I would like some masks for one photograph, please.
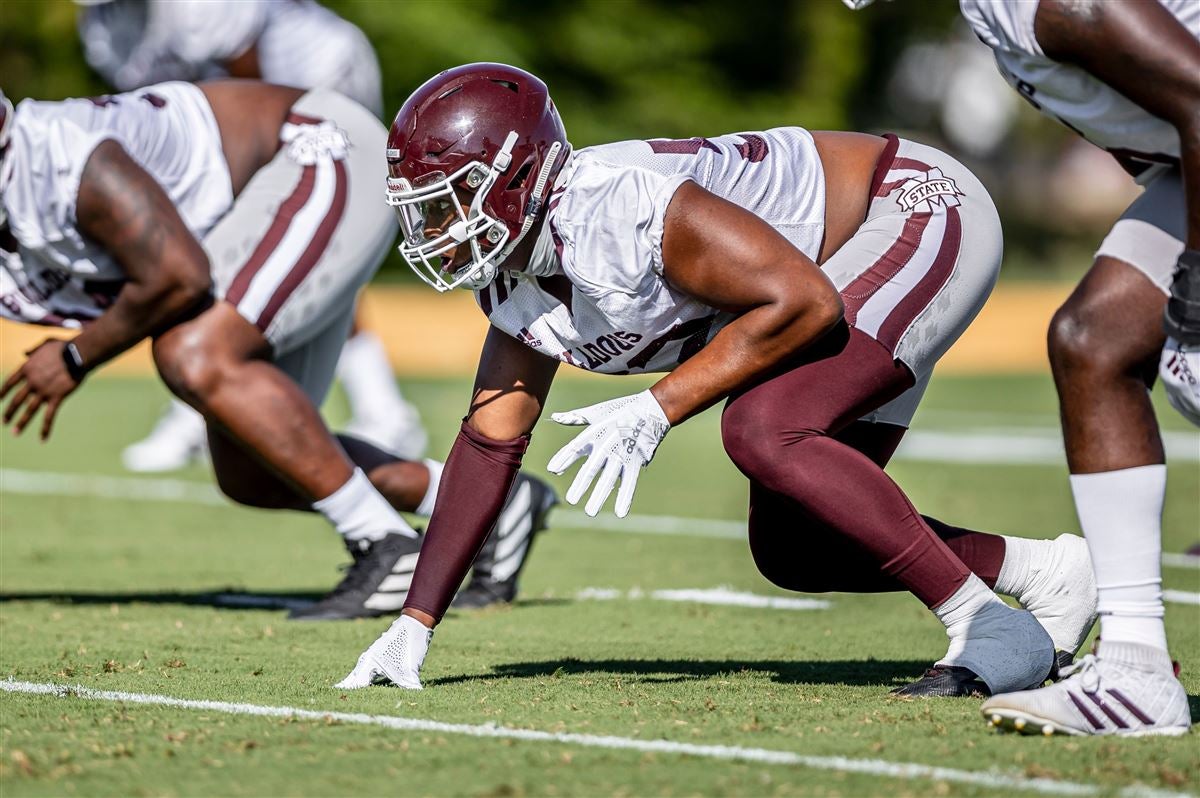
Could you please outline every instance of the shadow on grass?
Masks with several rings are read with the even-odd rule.
[[[37,592],[14,592],[0,593],[0,603],[22,601],[44,601],[62,604],[87,605],[131,604],[168,604],[194,606],[209,606],[222,609],[247,610],[288,610],[306,607],[323,597],[324,593],[305,591],[286,591],[256,592],[230,588],[226,589],[188,592],[180,591],[132,592],[71,592],[59,591]]]
[[[524,679],[551,680],[569,676],[585,675],[599,678],[624,677],[637,682],[658,684],[704,680],[745,674],[766,675],[774,682],[786,684],[839,684],[888,688],[908,683],[920,677],[931,662],[914,660],[847,660],[813,661],[721,659],[707,660],[660,659],[610,659],[588,660],[565,658],[538,662],[498,664],[489,673],[457,676],[428,680],[427,686],[502,679]]]

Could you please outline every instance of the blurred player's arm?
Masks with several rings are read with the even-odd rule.
[[[136,163],[116,141],[103,141],[91,155],[83,172],[76,207],[78,231],[105,249],[121,266],[127,280],[112,306],[98,319],[87,326],[74,342],[85,366],[90,369],[105,362],[147,337],[159,333],[211,301],[211,280],[207,255],[159,184]]]
[[[145,338],[196,312],[211,300],[211,284],[207,257],[162,189],[116,142],[108,139],[96,147],[83,170],[76,206],[77,230],[102,247],[120,264],[128,279],[111,307],[70,342],[49,338],[27,353],[27,359],[0,387],[0,399],[13,394],[2,416],[5,424],[15,421],[14,432],[20,434],[43,406],[41,439],[49,437],[60,403],[78,387],[86,373]]]
[[[702,349],[653,386],[651,390],[672,426],[752,383],[759,376],[823,336],[843,318],[843,307],[836,289],[815,263],[767,223],[750,212],[689,182],[680,186],[668,208],[664,225],[663,246],[664,275],[673,286],[712,307],[740,314]]]

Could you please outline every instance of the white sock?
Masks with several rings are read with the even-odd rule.
[[[1104,641],[1138,643],[1167,650],[1161,584],[1161,519],[1166,483],[1166,466],[1158,464],[1098,473],[1069,476],[1078,516],[1090,550],[1098,588],[1101,637]]]
[[[1033,567],[1034,562],[1045,556],[1044,551],[1055,544],[1052,540],[1033,539],[1003,536],[1006,544],[1005,557],[997,577],[994,589],[996,593],[1019,598],[1030,586],[1031,581],[1038,573]]]
[[[374,487],[361,469],[356,467],[351,477],[343,486],[329,496],[313,503],[313,509],[322,514],[347,541],[379,540],[390,534],[396,533],[415,538],[417,534],[412,528]]]
[[[342,349],[337,368],[337,375],[345,390],[353,418],[363,420],[376,419],[394,412],[403,412],[406,404],[397,384],[383,344],[376,335],[363,331],[347,340]]]
[[[1005,606],[1002,600],[997,597],[978,576],[971,574],[953,595],[932,611],[945,626],[947,634],[952,641],[957,638],[966,637],[971,621],[989,605],[998,604]]]
[[[428,470],[429,476],[429,482],[427,490],[419,505],[414,512],[418,515],[425,517],[431,516],[434,508],[444,466],[441,462],[425,458],[424,463]]]

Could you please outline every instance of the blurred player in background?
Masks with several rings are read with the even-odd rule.
[[[1053,319],[1049,335],[1050,359],[1059,395],[1071,483],[1080,522],[1091,551],[1098,584],[1101,631],[1097,654],[1085,657],[1068,679],[1040,691],[994,697],[982,710],[994,724],[1033,733],[1106,734],[1183,734],[1190,726],[1188,700],[1167,653],[1161,585],[1161,517],[1166,485],[1165,455],[1148,392],[1158,371],[1172,404],[1194,423],[1200,424],[1200,120],[1200,1],[1120,2],[1090,0],[960,0],[963,14],[980,39],[993,48],[1002,75],[1035,107],[1114,155],[1146,189],[1119,219],[1099,247],[1093,266]]]
[[[380,68],[370,43],[360,29],[312,0],[79,0],[78,28],[88,63],[110,84],[122,92],[167,80],[194,81],[223,76],[255,79],[298,88],[333,88],[380,116],[382,109]],[[356,323],[339,359],[337,375],[345,390],[352,416],[346,432],[406,459],[420,459],[428,441],[415,407],[404,399],[397,386],[380,339],[362,326],[361,314],[356,314]],[[205,452],[204,421],[182,402],[174,402],[147,438],[126,448],[122,457],[127,468],[134,471],[163,471],[181,467]]]
[[[585,510],[595,516],[618,483],[616,515],[629,513],[638,476],[670,428],[726,398],[721,430],[726,452],[750,481],[749,542],[758,570],[777,586],[806,592],[909,590],[945,625],[949,651],[904,695],[967,695],[1038,686],[1051,674],[1057,648],[1069,658],[1093,626],[1095,598],[1085,543],[1074,535],[1043,542],[963,530],[920,515],[883,469],[905,433],[937,362],[983,306],[999,270],[1002,245],[999,219],[986,191],[962,165],[932,148],[898,138],[786,128],[705,138],[621,142],[572,151],[544,83],[528,72],[498,64],[471,64],[436,75],[409,98],[394,120],[388,144],[389,198],[402,220],[401,252],[421,278],[440,291],[470,287],[490,323],[469,412],[446,464],[445,478],[403,615],[364,654],[340,687],[356,688],[380,681],[420,688],[419,669],[431,634],[494,519],[524,453],[560,362],[604,374],[662,373],[650,390],[552,416],[555,421],[586,428],[549,461],[557,474],[586,456],[566,498],[575,504],[596,480]],[[1008,607],[992,590],[1017,597],[1028,611]]]
[[[91,371],[148,337],[158,373],[173,392],[203,415],[214,472],[222,492],[239,503],[257,507],[317,511],[341,534],[353,561],[344,578],[325,599],[292,613],[292,618],[331,619],[377,615],[400,608],[418,558],[420,538],[396,510],[430,514],[437,494],[441,463],[402,460],[358,438],[335,439],[318,414],[351,322],[357,293],[376,271],[395,237],[395,217],[378,199],[385,130],[372,112],[331,90],[306,90],[249,81],[220,81],[198,85],[176,81],[114,96],[53,102],[24,101],[15,109],[0,93],[0,315],[18,321],[80,330],[70,341],[52,337],[33,349],[0,389],[0,399],[11,396],[2,417],[19,434],[42,410],[41,435],[47,439],[60,406]],[[514,585],[530,541],[556,497],[547,486],[522,474],[497,525],[500,553],[478,571],[493,602]]]

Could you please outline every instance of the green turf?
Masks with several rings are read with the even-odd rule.
[[[843,756],[1071,780],[1113,791],[1134,783],[1167,790],[1197,790],[1198,739],[1108,741],[1003,737],[986,729],[974,700],[908,701],[888,698],[887,689],[913,678],[945,649],[941,628],[911,596],[832,596],[833,608],[809,613],[637,600],[578,601],[582,589],[730,588],[783,596],[756,573],[743,540],[555,528],[538,541],[519,602],[512,608],[452,616],[438,631],[424,673],[428,689],[418,694],[382,689],[345,693],[330,689],[385,623],[294,624],[279,611],[219,609],[204,603],[207,593],[228,589],[278,596],[318,595],[336,580],[341,545],[317,518],[222,506],[0,492],[0,677],[172,696],[581,733],[767,748],[818,756]],[[667,755],[598,750],[556,743],[483,740],[443,734],[0,693],[0,791],[5,795],[736,795],[982,795],[1022,791]],[[1077,528],[1063,467],[901,462],[890,470],[922,510],[957,524],[1044,537]],[[44,446],[25,440],[0,442],[0,468],[119,475],[119,448],[149,428],[163,395],[147,381],[95,379],[64,408],[55,440]],[[727,519],[744,517],[746,485],[721,452],[711,412],[672,432],[639,486],[634,513]],[[1043,378],[949,378],[935,381],[916,426],[944,430],[1054,428],[1054,391]],[[1184,462],[1172,467],[1165,528],[1166,549],[1178,552],[1197,542],[1200,467]],[[434,455],[447,449],[467,397],[464,381],[413,381],[404,385],[431,422]],[[1200,716],[1200,608],[1171,604],[1166,621],[1195,713]],[[639,387],[632,381],[561,381],[550,400],[554,409],[574,407]],[[537,469],[571,433],[548,423],[539,428],[527,462]],[[1200,591],[1200,571],[1168,568],[1167,588]],[[199,466],[174,478],[208,480]],[[1167,427],[1187,429],[1166,410]]]

